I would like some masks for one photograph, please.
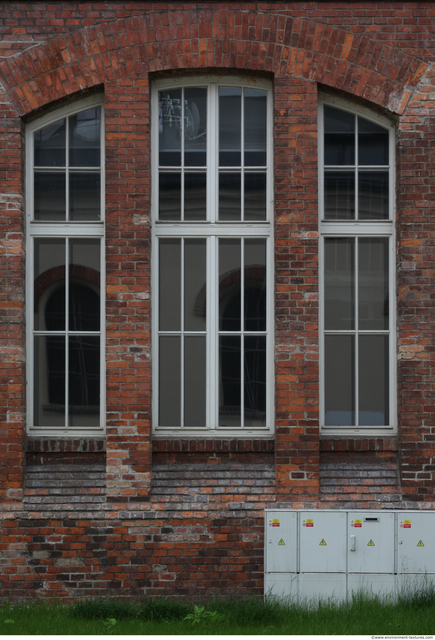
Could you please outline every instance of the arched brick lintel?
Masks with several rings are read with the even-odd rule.
[[[281,76],[298,77],[348,92],[398,114],[403,112],[417,84],[428,67],[424,62],[374,39],[330,26],[269,12],[250,12],[246,9],[235,9],[229,4],[227,9],[189,9],[150,11],[144,15],[78,30],[68,35],[62,35],[18,53],[0,63],[0,78],[21,117],[78,91],[119,79],[146,75],[150,72],[169,70],[233,69],[266,72]]]

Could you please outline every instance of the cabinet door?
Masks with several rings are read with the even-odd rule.
[[[299,524],[300,546],[300,573],[307,573],[346,572],[346,512],[337,512],[301,511]]]
[[[394,513],[369,511],[365,512],[348,512],[348,573],[394,573]]]
[[[435,574],[435,512],[402,512],[398,514],[398,573],[422,573]]]
[[[297,540],[297,513],[292,511],[278,510],[276,511],[266,511],[265,516],[265,571],[269,573],[295,573],[297,569],[296,564]]]

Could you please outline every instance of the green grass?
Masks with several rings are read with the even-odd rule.
[[[435,588],[429,587],[414,594],[402,595],[397,602],[383,602],[376,598],[360,595],[340,605],[324,602],[315,607],[291,605],[273,600],[231,598],[194,604],[178,600],[146,600],[133,602],[117,600],[87,600],[68,605],[58,602],[51,603],[41,602],[11,606],[7,605],[0,609],[0,635],[63,635],[67,634],[82,635],[119,635],[175,635],[216,634],[275,635],[432,635],[435,628]]]

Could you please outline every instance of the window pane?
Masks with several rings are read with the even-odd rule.
[[[355,115],[324,105],[324,126],[325,130],[324,151],[324,159],[325,165],[355,165]]]
[[[206,423],[206,343],[205,336],[185,336],[184,365],[184,427],[204,427]]]
[[[66,213],[66,195],[65,186],[66,182],[64,173],[51,173],[35,172],[34,177],[34,220],[57,221],[65,221]]]
[[[181,89],[159,91],[159,164],[162,166],[181,166],[181,105],[182,93]]]
[[[207,139],[206,135],[207,117],[207,89],[204,87],[196,87],[194,88],[185,88],[184,93],[185,106],[184,119],[185,126],[184,137],[184,158],[185,166],[206,166],[206,147]]]
[[[69,122],[69,142],[70,144],[69,157],[70,166],[77,167],[95,167],[100,166],[100,108],[93,108],[70,117]]]
[[[69,274],[70,280],[69,303],[69,331],[100,331],[100,240],[70,240],[70,261]]]
[[[359,339],[359,426],[384,426],[389,424],[389,337],[385,335],[361,335]]]
[[[339,330],[354,329],[355,297],[355,273],[354,258],[355,240],[351,238],[325,238],[325,261],[324,284],[325,308],[325,330]]]
[[[65,336],[35,336],[34,341],[34,417],[33,422],[35,426],[46,426],[65,427]]]
[[[181,360],[181,338],[178,336],[161,336],[159,342],[159,426],[180,426],[181,406],[181,370],[180,366]]]
[[[181,240],[177,239],[161,239],[159,243],[159,327],[160,331],[181,331]]]
[[[244,322],[246,331],[266,331],[266,242],[264,239],[246,240],[244,246]]]
[[[355,176],[354,172],[325,172],[324,180],[325,196],[325,220],[354,220],[355,216]]]
[[[389,137],[388,130],[360,117],[358,119],[358,165],[389,165]]]
[[[326,335],[325,340],[325,426],[355,426],[355,357],[354,336],[343,335],[337,336]]]
[[[101,215],[101,197],[100,195],[101,183],[100,173],[70,173],[69,180],[69,219],[73,221],[84,221],[99,220]]]
[[[65,329],[65,239],[34,239],[34,329],[38,330],[61,331]]]
[[[358,220],[375,219],[381,219],[385,220],[389,218],[389,176],[388,172],[377,171],[375,172],[360,172],[358,182],[359,193],[358,204]]]
[[[245,426],[265,426],[266,422],[266,336],[245,336],[244,343],[244,422]]]
[[[240,354],[240,336],[221,336],[219,340],[219,426],[241,426],[241,377]]]
[[[261,221],[266,220],[266,173],[245,173],[244,178],[244,221]]]
[[[66,132],[65,120],[61,120],[34,133],[34,166],[57,167],[65,167],[65,130]]]
[[[388,297],[389,289],[388,238],[361,238],[358,242],[359,268],[358,274],[359,294],[359,329],[364,330],[381,330],[389,328],[389,301]]]
[[[267,95],[266,91],[248,89],[244,89],[244,158],[245,166],[266,166],[266,119]]]
[[[219,173],[219,221],[241,221],[241,177],[240,173]]]
[[[100,340],[99,336],[74,336],[69,338],[69,385],[69,412],[68,426],[100,426]]]
[[[186,239],[184,246],[184,327],[185,331],[206,331],[206,239]]]
[[[184,219],[189,221],[202,220],[206,220],[206,173],[184,173]]]
[[[161,173],[159,176],[159,220],[181,220],[181,173]]]
[[[219,241],[219,328],[223,331],[240,331],[241,325],[241,240],[221,239]]]
[[[219,89],[219,166],[241,166],[241,88],[221,87]]]

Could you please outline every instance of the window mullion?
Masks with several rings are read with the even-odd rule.
[[[208,238],[207,283],[207,296],[206,300],[207,320],[207,348],[208,362],[207,373],[208,377],[207,392],[207,428],[214,430],[218,422],[218,404],[217,400],[219,396],[219,347],[218,324],[219,311],[218,306],[218,299],[219,283],[217,263],[218,252],[217,247],[218,239],[215,235]]]
[[[240,355],[241,359],[240,376],[240,411],[241,409],[240,424],[242,429],[244,426],[244,391],[245,387],[244,382],[245,375],[244,362],[244,329],[245,325],[244,320],[244,295],[245,291],[244,282],[244,253],[245,243],[243,237],[241,240],[241,268],[240,266],[241,274],[240,282],[241,284],[241,294],[240,303],[241,307],[240,312],[240,349],[241,353]]]
[[[184,329],[184,287],[185,283],[184,274],[184,262],[185,240],[183,237],[181,240],[181,264],[180,275],[181,279],[180,288],[181,293],[180,308],[180,338],[181,342],[180,347],[180,386],[181,384],[180,393],[180,424],[183,429],[184,425],[184,374],[185,370],[184,363],[184,348],[185,344]]]
[[[358,238],[355,238],[355,248],[354,246],[355,256],[354,260],[355,268],[355,340],[355,427],[359,426],[359,321],[359,282],[358,275],[359,271],[358,254]]]
[[[70,300],[69,291],[69,257],[70,241],[67,237],[65,240],[65,427],[68,428],[69,418],[69,298]]]

